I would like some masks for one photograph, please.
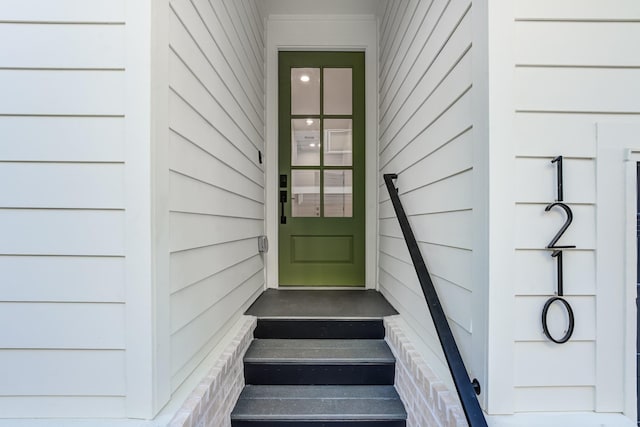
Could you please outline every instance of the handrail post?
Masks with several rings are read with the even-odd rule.
[[[397,217],[424,295],[450,371],[467,420],[470,427],[486,427],[487,423],[477,398],[475,389],[480,389],[477,380],[471,381],[461,356],[442,306],[407,217],[399,197],[398,191],[393,182],[397,178],[397,174],[384,174],[384,179]]]

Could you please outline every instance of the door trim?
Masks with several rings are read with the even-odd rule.
[[[266,233],[270,242],[270,251],[265,255],[266,271],[265,283],[267,288],[278,288],[278,242],[279,206],[276,202],[278,195],[278,52],[285,50],[322,51],[365,51],[365,96],[366,108],[365,194],[366,200],[365,239],[366,252],[365,267],[365,287],[359,289],[377,289],[377,259],[378,255],[377,216],[378,207],[377,108],[378,103],[377,92],[377,23],[374,17],[355,17],[351,18],[320,16],[279,16],[269,16],[267,21],[266,74],[266,134],[266,153],[265,160],[266,194],[265,205]]]

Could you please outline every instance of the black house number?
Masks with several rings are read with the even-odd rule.
[[[557,265],[557,289],[556,296],[549,298],[544,305],[542,312],[542,322],[543,332],[547,338],[555,343],[560,344],[566,343],[573,334],[575,323],[574,314],[570,304],[563,298],[564,294],[563,273],[563,249],[575,248],[575,245],[564,246],[556,244],[569,227],[573,220],[573,214],[571,208],[563,202],[563,157],[559,156],[551,161],[556,164],[557,170],[557,201],[546,206],[545,211],[548,212],[557,207],[566,213],[566,221],[546,247],[548,249],[552,250],[551,256],[556,259]],[[559,338],[555,338],[551,333],[548,326],[548,314],[550,307],[555,303],[560,304],[567,312],[569,323],[565,334]]]

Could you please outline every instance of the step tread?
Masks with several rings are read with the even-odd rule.
[[[254,339],[244,357],[245,363],[317,363],[322,364],[355,363],[363,364],[372,363],[395,363],[393,354],[384,340],[368,340],[358,339],[354,340],[334,339]]]
[[[232,419],[243,420],[360,420],[404,420],[407,415],[403,404],[393,386],[254,386],[248,385],[244,389],[232,413]]]

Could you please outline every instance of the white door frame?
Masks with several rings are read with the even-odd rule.
[[[377,21],[374,15],[347,15],[335,16],[315,15],[311,16],[291,15],[270,15],[267,20],[266,61],[266,154],[265,158],[266,188],[266,199],[265,208],[266,228],[270,249],[265,256],[266,264],[266,287],[271,288],[278,288],[278,223],[279,219],[278,186],[278,86],[277,82],[278,52],[284,50],[365,51],[366,99],[366,162],[365,192],[366,202],[366,239],[365,286],[368,290],[377,288],[377,273],[376,266],[378,247],[377,234],[378,191],[377,106]]]
[[[635,303],[636,291],[636,203],[637,187],[636,163],[640,161],[640,123],[598,123],[597,128],[597,251],[596,255],[597,277],[597,302],[596,412],[622,412],[635,422],[637,409],[636,382],[636,320],[637,312]]]

